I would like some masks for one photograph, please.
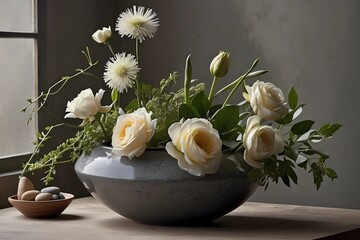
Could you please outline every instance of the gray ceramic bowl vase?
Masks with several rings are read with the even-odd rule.
[[[204,177],[196,177],[179,168],[176,160],[169,155],[164,149],[146,150],[140,157],[130,160],[126,157],[115,156],[111,154],[112,148],[104,146],[96,146],[89,155],[82,155],[75,164],[75,170],[79,178],[85,187],[95,198],[114,211],[125,217],[141,223],[166,225],[185,224],[192,222],[201,222],[214,220],[232,211],[246,201],[257,189],[257,185],[251,182],[246,175],[235,167],[234,163],[223,156],[222,164],[216,174],[208,175]]]

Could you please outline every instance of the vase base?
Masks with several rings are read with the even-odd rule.
[[[75,163],[75,170],[79,178],[88,191],[98,200],[115,212],[136,222],[154,225],[182,225],[207,223],[232,211],[245,202],[256,190],[258,185],[250,181],[245,173],[239,171],[233,163],[224,156],[221,166],[216,173],[202,177],[196,177],[189,174],[178,167],[177,161],[164,151],[145,151],[141,157],[132,160],[122,157],[116,157],[111,154],[111,149],[104,147],[99,147],[94,149],[90,155],[83,156]]]

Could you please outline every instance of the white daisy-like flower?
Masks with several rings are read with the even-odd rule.
[[[134,81],[140,69],[134,55],[128,54],[124,52],[120,54],[118,53],[107,62],[106,66],[106,70],[104,74],[104,80],[111,89],[116,88],[121,94],[129,88],[132,88]]]
[[[149,38],[153,37],[158,28],[159,24],[158,18],[155,18],[157,14],[153,12],[152,9],[147,9],[146,12],[144,7],[139,7],[133,6],[133,9],[128,9],[124,12],[121,13],[117,20],[116,26],[115,30],[117,30],[121,36],[128,36],[136,39],[140,41],[140,44],[146,37],[150,37]]]

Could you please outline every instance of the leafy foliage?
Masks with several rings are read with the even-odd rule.
[[[314,144],[330,138],[341,128],[340,124],[326,124],[317,129],[312,128],[316,123],[311,120],[297,121],[305,105],[299,103],[299,98],[294,86],[289,91],[287,97],[288,104],[285,108],[288,112],[275,121],[264,120],[260,123],[270,126],[278,132],[282,132],[283,141],[285,146],[277,153],[263,160],[261,168],[252,167],[241,157],[246,150],[243,143],[243,139],[247,134],[245,121],[255,114],[252,109],[253,101],[250,106],[249,99],[235,104],[230,103],[231,98],[242,92],[245,96],[249,96],[245,81],[265,74],[268,70],[254,70],[261,59],[256,59],[246,72],[216,92],[217,79],[224,74],[213,74],[213,80],[209,94],[205,93],[205,83],[194,84],[192,66],[189,55],[186,60],[185,66],[183,87],[176,91],[171,90],[179,77],[176,71],[172,73],[167,77],[161,80],[159,86],[141,83],[137,75],[134,82],[136,98],[124,108],[125,113],[131,113],[141,107],[153,113],[152,117],[157,120],[156,131],[150,142],[146,143],[148,147],[164,146],[170,140],[168,129],[173,123],[191,118],[200,118],[207,119],[218,132],[221,139],[223,152],[231,153],[237,157],[231,158],[239,170],[246,172],[251,180],[267,188],[271,182],[277,183],[281,181],[288,187],[299,182],[295,169],[299,168],[311,174],[317,190],[326,177],[332,180],[338,177],[335,170],[327,166],[328,155],[313,147]],[[73,75],[63,77],[46,91],[42,93],[36,99],[28,99],[28,105],[23,109],[24,113],[31,106],[30,120],[35,112],[45,110],[60,123],[47,127],[44,132],[39,132],[34,151],[29,160],[23,167],[23,173],[40,169],[45,169],[45,176],[41,179],[47,184],[54,179],[57,165],[75,161],[83,154],[89,154],[96,145],[109,141],[119,115],[119,97],[119,92],[114,89],[111,93],[112,104],[111,110],[105,113],[96,113],[94,122],[86,119],[78,126],[71,125],[56,117],[46,106],[48,98],[57,95],[70,80],[80,75],[98,78],[89,71],[99,62],[92,60],[89,49],[82,51],[89,65],[82,69],[77,69]],[[34,161],[34,157],[51,137],[53,129],[66,126],[80,128],[74,137],[68,139],[51,151],[42,156],[39,160]],[[223,104],[212,105],[214,98],[223,93],[228,93]],[[226,54],[227,60],[211,67],[217,72],[216,66],[222,66],[228,70],[229,54]],[[136,42],[136,57],[138,61],[138,42]],[[105,42],[112,54],[114,53],[108,42]]]
[[[77,132],[74,137],[68,139],[53,150],[45,154],[37,161],[33,163],[31,162],[33,155],[23,168],[23,174],[28,171],[33,172],[33,171],[46,168],[45,175],[42,179],[47,186],[53,179],[53,177],[56,173],[56,165],[72,162],[75,162],[79,158],[81,154],[89,154],[94,146],[100,143],[106,142],[107,139],[99,124],[95,122],[92,124],[86,124],[82,130]],[[101,121],[104,126],[106,126],[106,131],[111,132],[113,127],[115,124],[117,115],[115,111],[105,116],[101,117]],[[55,128],[52,126],[47,128],[47,133],[38,133],[38,141],[34,143],[37,151],[34,151],[35,154],[39,149],[43,147],[45,142],[51,138],[49,134]],[[64,124],[60,124],[55,126],[60,128]]]

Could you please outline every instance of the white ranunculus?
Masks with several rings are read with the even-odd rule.
[[[260,123],[261,120],[259,116],[252,116],[248,118],[245,132],[243,135],[243,145],[245,149],[244,156],[245,161],[251,166],[257,168],[263,168],[263,161],[268,158],[275,154],[280,153],[284,150],[284,143],[282,135],[280,131],[269,126],[261,126]]]
[[[121,156],[127,156],[130,160],[135,156],[139,156],[145,151],[146,147],[146,143],[148,143],[154,135],[157,121],[156,119],[152,120],[151,119],[152,112],[148,113],[145,108],[138,108],[135,112],[128,114],[123,114],[118,117],[116,124],[113,130],[112,141],[112,145],[114,149],[113,154]]]
[[[95,32],[92,36],[92,37],[96,42],[101,43],[105,43],[108,39],[109,38],[110,38],[112,34],[110,25],[108,28],[105,27],[104,26],[102,30],[100,29]]]
[[[275,86],[271,83],[267,82],[265,83],[261,81],[256,81],[252,87],[246,86],[247,93],[243,93],[244,98],[249,102],[255,114],[266,120],[277,120],[281,118],[284,114],[288,113],[288,108],[286,105],[285,98],[281,90]]]
[[[172,141],[166,144],[166,149],[169,154],[178,160],[178,164],[180,168],[195,176],[203,176],[206,174],[212,174],[216,172],[221,163],[222,151],[221,147],[222,143],[217,130],[213,128],[211,124],[208,120],[204,119],[192,118],[194,119],[187,119],[185,122],[181,121],[171,125],[168,130],[169,135]]]
[[[67,107],[65,111],[70,113],[65,115],[65,118],[78,118],[80,119],[93,121],[95,118],[94,116],[99,112],[103,113],[109,111],[111,107],[112,106],[101,106],[101,100],[105,91],[101,88],[95,96],[90,88],[89,88],[85,90],[84,90],[79,93],[77,97],[67,103]]]

